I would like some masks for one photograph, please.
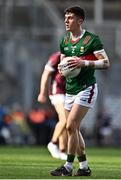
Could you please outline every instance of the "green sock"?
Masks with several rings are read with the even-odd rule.
[[[82,154],[79,156],[77,156],[79,162],[86,161],[86,154]]]
[[[67,156],[67,162],[74,162],[75,155],[69,154]]]

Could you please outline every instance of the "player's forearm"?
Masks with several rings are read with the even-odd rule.
[[[46,90],[48,82],[49,76],[47,72],[46,74],[45,70],[42,75],[42,76],[40,84],[40,90],[41,94],[45,95],[46,94]]]
[[[40,88],[40,93],[43,95],[47,94],[46,93],[46,84],[42,82],[41,81]]]
[[[109,59],[104,49],[103,49],[99,51],[95,51],[94,54],[96,58],[93,60],[84,60],[82,63],[82,67],[91,67],[95,69],[107,69],[110,65]],[[81,66],[81,61],[80,63]],[[81,58],[79,59],[81,60]]]
[[[83,67],[91,67],[95,69],[107,69],[110,65],[109,60],[107,59],[101,59],[97,60],[90,60],[92,61],[87,60],[83,60]]]

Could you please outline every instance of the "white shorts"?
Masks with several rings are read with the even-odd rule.
[[[79,105],[91,108],[93,108],[93,107],[95,104],[97,97],[98,91],[97,84],[94,84],[90,86],[84,90],[80,92],[76,95],[74,95],[66,94],[66,96],[64,108],[70,111],[74,103],[75,104],[79,104]]]
[[[65,101],[65,95],[63,94],[58,94],[54,95],[50,95],[49,97],[52,104],[55,105],[60,103],[64,103]]]

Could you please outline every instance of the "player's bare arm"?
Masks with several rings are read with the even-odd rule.
[[[46,101],[46,90],[49,77],[51,73],[52,72],[45,69],[44,70],[44,71],[42,75],[40,86],[40,92],[38,96],[38,102],[45,103]]]

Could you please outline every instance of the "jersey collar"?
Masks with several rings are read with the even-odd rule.
[[[77,42],[82,38],[85,33],[85,31],[87,30],[83,29],[79,37],[75,39],[72,39],[71,36],[71,32],[70,35],[70,40],[72,44],[76,43]]]

